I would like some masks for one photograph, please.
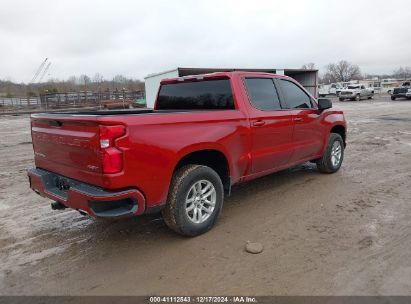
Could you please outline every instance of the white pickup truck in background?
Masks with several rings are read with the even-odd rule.
[[[358,101],[362,99],[372,99],[374,94],[374,90],[371,88],[366,88],[365,85],[359,84],[350,84],[352,85],[348,85],[348,87],[340,91],[339,98],[340,101],[344,101],[345,99],[356,100]]]
[[[319,97],[325,97],[328,95],[334,95],[339,96],[340,92],[345,88],[339,83],[333,83],[329,84],[324,84],[320,85],[319,90]]]

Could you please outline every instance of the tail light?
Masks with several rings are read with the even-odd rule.
[[[125,127],[120,125],[116,125],[114,126],[100,126],[99,138],[100,148],[100,155],[102,163],[102,169],[103,173],[117,173],[121,171],[123,167],[123,155],[122,151],[118,149],[115,145],[115,139],[125,134]]]

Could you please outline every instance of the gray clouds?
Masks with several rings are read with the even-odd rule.
[[[411,12],[409,1],[248,1],[231,0],[209,1],[118,1],[58,1],[46,0],[38,1],[0,0],[0,79],[8,77],[15,81],[29,81],[40,63],[47,56],[52,62],[51,77],[66,78],[71,75],[102,73],[106,79],[118,74],[139,79],[150,73],[170,69],[178,66],[197,67],[278,67],[297,68],[308,62],[314,62],[322,69],[326,64],[342,59],[358,64],[365,73],[388,73],[401,65],[411,65],[410,50]]]

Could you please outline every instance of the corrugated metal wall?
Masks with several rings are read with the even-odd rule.
[[[314,97],[317,98],[317,81],[318,73],[313,71],[301,72],[287,72],[286,70],[285,75],[286,75],[293,78],[298,81],[301,85],[305,87],[308,92]]]

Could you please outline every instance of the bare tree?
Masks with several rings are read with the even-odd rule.
[[[26,96],[28,95],[33,96],[43,92],[60,92],[62,93],[67,92],[92,91],[121,90],[144,91],[144,82],[136,79],[128,78],[122,75],[117,75],[111,80],[105,80],[101,74],[97,73],[91,78],[84,74],[80,76],[71,76],[66,80],[62,80],[55,78],[49,78],[48,81],[38,84],[32,84],[30,85],[23,83],[18,84],[13,82],[9,79],[4,80],[0,80],[0,96]]]
[[[361,79],[361,74],[359,66],[351,63],[345,60],[342,60],[336,63],[332,63],[327,66],[327,73],[329,73],[336,82],[345,82],[347,81]]]
[[[87,86],[91,81],[90,77],[85,74],[83,74],[79,76],[79,84],[81,84],[85,86]]]
[[[125,84],[127,82],[127,78],[122,75],[116,75],[115,77],[114,75],[113,82],[118,83]]]
[[[316,69],[315,64],[311,62],[303,65],[302,66],[301,68],[304,69],[309,69],[313,70],[311,69]]]
[[[91,90],[101,91],[102,84],[104,80],[104,77],[99,73],[95,73],[91,81],[91,84],[93,85],[89,86],[93,89]]]
[[[73,75],[74,76],[70,76],[67,80],[67,83],[71,86],[73,87],[77,85],[78,83],[78,79],[77,77]]]
[[[336,82],[334,77],[328,72],[325,73],[321,76],[319,76],[319,82],[322,84],[329,84],[335,82]]]
[[[100,83],[102,82],[104,78],[103,77],[100,73],[95,73],[95,75],[93,77],[92,82],[96,83]]]
[[[411,78],[411,67],[407,67],[409,66],[405,67],[401,67],[396,70],[394,70],[393,75],[393,77],[398,78],[404,78],[402,79],[407,80],[410,76]]]

